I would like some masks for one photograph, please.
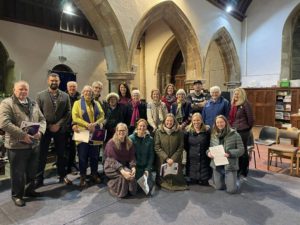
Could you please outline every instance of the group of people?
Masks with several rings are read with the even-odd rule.
[[[48,88],[38,94],[36,102],[29,98],[29,84],[25,81],[19,81],[14,84],[13,95],[3,100],[0,107],[0,127],[5,133],[5,145],[10,163],[12,191],[12,199],[17,206],[25,206],[24,196],[37,197],[41,194],[34,190],[44,184],[44,174],[49,145],[53,138],[57,159],[56,163],[59,181],[68,185],[73,184],[66,174],[77,169],[76,158],[77,152],[80,177],[80,187],[84,189],[87,185],[87,167],[91,168],[90,180],[96,184],[101,182],[98,172],[98,164],[101,154],[105,176],[109,179],[107,185],[110,193],[114,196],[123,197],[129,194],[134,195],[138,190],[137,180],[144,175],[152,179],[152,171],[156,172],[155,182],[160,187],[169,190],[186,190],[190,184],[208,185],[210,179],[215,189],[226,189],[230,194],[238,191],[238,180],[240,175],[247,176],[249,165],[249,160],[247,152],[247,144],[253,124],[253,117],[251,107],[242,88],[238,88],[234,90],[231,103],[222,96],[220,88],[216,86],[210,88],[210,94],[204,91],[200,80],[195,81],[193,85],[194,92],[188,94],[182,89],[176,90],[174,84],[168,84],[165,89],[163,97],[158,89],[152,89],[151,94],[151,101],[147,103],[141,99],[141,95],[138,89],[130,90],[126,83],[121,83],[118,88],[118,93],[112,92],[107,95],[105,99],[100,95],[103,87],[102,82],[96,81],[90,86],[85,84],[80,95],[77,89],[77,83],[73,81],[67,83],[67,93],[59,90],[60,79],[58,74],[52,73],[48,75]],[[72,137],[75,132],[87,131],[92,135],[96,129],[106,130],[107,134],[104,142],[93,140],[87,142],[81,141],[73,142]],[[224,156],[228,158],[229,164],[224,166],[216,166],[209,148],[218,145],[223,145],[225,152]],[[161,164],[166,164],[171,167],[174,163],[178,163],[177,174],[160,175]],[[24,130],[21,125],[23,121],[39,123],[39,130],[35,133],[29,133]]]

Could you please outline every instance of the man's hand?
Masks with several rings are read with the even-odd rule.
[[[41,132],[37,132],[33,137],[34,139],[39,140],[41,139],[42,135],[42,133]]]
[[[32,140],[33,136],[26,134],[23,139],[22,141],[28,144],[32,144],[33,143]]]
[[[49,130],[54,133],[57,133],[55,132],[59,131],[60,127],[58,124],[51,124],[53,125],[49,125]]]

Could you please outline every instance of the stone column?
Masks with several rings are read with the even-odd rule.
[[[130,72],[125,72],[121,73],[121,72],[119,73],[106,73],[107,78],[109,82],[109,92],[114,92],[118,93],[118,87],[121,82],[126,82],[130,89],[130,84],[132,79],[133,81],[135,74],[136,73]]]

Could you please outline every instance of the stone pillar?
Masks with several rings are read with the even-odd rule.
[[[118,93],[118,87],[121,82],[126,82],[128,84],[129,88],[131,88],[130,85],[132,79],[133,81],[135,73],[131,72],[125,72],[123,73],[106,73],[107,78],[109,82],[109,92],[114,92]]]

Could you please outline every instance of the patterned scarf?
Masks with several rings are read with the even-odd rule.
[[[136,121],[140,118],[139,109],[140,101],[132,101],[131,103],[133,108],[133,112],[131,118],[130,126],[135,126]]]
[[[177,98],[177,105],[176,116],[175,116],[178,123],[181,124],[183,121],[183,117],[184,117],[182,109],[182,104],[183,106],[184,102],[180,102]]]
[[[85,97],[81,97],[80,103],[81,103],[82,116],[85,121],[91,123],[89,116],[87,111],[86,102],[84,98]],[[100,112],[98,107],[96,103],[92,100],[91,103],[93,107],[94,113],[94,122],[96,121],[98,116],[99,116]]]

